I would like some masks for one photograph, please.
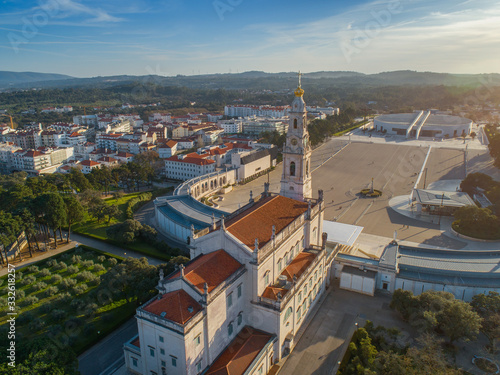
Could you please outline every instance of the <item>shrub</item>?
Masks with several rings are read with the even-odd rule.
[[[34,318],[29,325],[29,329],[32,331],[37,331],[41,329],[45,326],[45,322],[43,320],[39,318]]]
[[[32,266],[27,267],[27,271],[31,273],[39,272],[37,271],[39,270],[38,266],[34,265],[30,265]]]
[[[49,259],[46,263],[47,267],[51,268],[52,267],[56,266],[57,265],[57,261],[54,259]]]
[[[81,262],[82,261],[82,257],[79,255],[73,255],[71,259],[71,263],[73,264],[77,264]]]
[[[24,298],[25,296],[25,294],[24,290],[16,290],[16,300],[19,300]]]
[[[68,292],[64,292],[66,293],[62,293],[58,294],[54,300],[57,302],[65,303],[69,303],[72,301],[72,297],[70,293]],[[76,281],[74,280],[73,280],[71,281]]]
[[[86,260],[81,263],[84,268],[89,268],[93,266],[94,266],[94,261],[92,260]]]
[[[52,311],[54,307],[52,303],[45,303],[41,305],[39,311],[43,314],[47,314],[51,312]],[[37,311],[38,313],[38,310]]]
[[[75,294],[80,294],[84,293],[88,290],[88,286],[86,284],[82,283],[82,284],[75,285],[72,289],[72,292]]]
[[[63,279],[61,275],[57,274],[56,274],[51,277],[51,281],[52,283],[56,283],[60,282]]]
[[[101,281],[99,276],[93,276],[95,277],[91,280],[89,282],[90,285],[95,286],[99,285]]]
[[[52,337],[56,336],[62,332],[63,330],[62,326],[58,324],[54,324],[48,328],[48,331]]]
[[[72,275],[77,273],[78,271],[79,273],[79,268],[77,266],[73,265],[72,265],[70,266],[69,266],[67,270],[68,274]]]
[[[39,299],[35,296],[29,296],[24,299],[23,304],[25,306],[29,306],[34,304],[38,302]]]
[[[117,259],[115,258],[110,258],[108,261],[109,265],[111,266],[115,266],[117,263]]]
[[[98,272],[105,271],[105,267],[101,264],[95,264],[93,268],[94,273],[95,272]]]
[[[51,317],[55,320],[61,320],[66,316],[66,312],[64,310],[60,309],[56,309],[51,312]]]
[[[94,324],[90,323],[85,326],[83,333],[88,336],[96,332],[96,329]]]
[[[103,322],[106,323],[110,323],[115,320],[115,317],[113,313],[109,313],[105,314],[102,318]]]
[[[67,269],[67,264],[65,262],[61,261],[56,265],[58,266],[55,266],[56,270],[60,270],[63,271]]]
[[[77,283],[77,281],[73,279],[69,278],[66,278],[61,281],[60,286],[63,289],[68,289],[75,286]]]
[[[46,297],[50,297],[55,295],[59,290],[60,289],[56,286],[50,286],[45,292]]]
[[[70,304],[70,306],[73,310],[77,311],[85,306],[86,303],[87,302],[81,299],[73,299]]]
[[[48,285],[44,282],[38,282],[34,284],[33,284],[31,288],[32,288],[32,291],[39,291],[46,288],[47,286]]]
[[[16,272],[16,278],[17,280],[21,280],[23,277],[23,273],[21,272]]]
[[[35,317],[35,315],[30,311],[25,311],[27,312],[23,312],[17,319],[19,323],[23,325],[32,321]]]
[[[86,317],[89,317],[93,315],[98,309],[98,305],[95,303],[89,303],[85,308],[84,313]]]
[[[94,279],[95,277],[93,273],[89,271],[81,271],[76,277],[78,280],[83,281],[90,281]]]
[[[43,269],[39,272],[39,276],[40,276],[44,277],[49,276],[51,275],[51,271],[49,269],[45,268]]]
[[[31,284],[35,282],[36,280],[35,276],[31,275],[27,276],[21,280],[21,285],[25,286]]]
[[[99,262],[103,263],[106,259],[107,258],[103,255],[99,255],[97,258]]]

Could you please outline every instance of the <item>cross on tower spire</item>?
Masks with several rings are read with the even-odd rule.
[[[298,77],[299,81],[298,87],[301,87],[301,76],[303,75],[300,71],[299,69],[298,73]]]

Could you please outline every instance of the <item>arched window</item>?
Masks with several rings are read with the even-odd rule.
[[[309,174],[309,161],[307,161],[306,164],[306,176],[310,175]]]
[[[284,316],[284,321],[285,323],[290,316],[292,312],[292,307],[289,307],[286,312]]]
[[[296,170],[295,162],[292,161],[290,164],[290,176],[295,176],[295,168]]]
[[[294,119],[294,129],[297,129],[297,119]]]

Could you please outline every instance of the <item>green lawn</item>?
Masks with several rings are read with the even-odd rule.
[[[169,260],[170,257],[152,245],[144,241],[138,240],[129,244],[124,244],[108,238],[106,232],[107,228],[117,223],[127,220],[126,211],[129,201],[137,197],[144,192],[134,193],[128,194],[118,199],[110,198],[103,200],[110,205],[116,205],[121,212],[120,216],[116,218],[112,218],[109,222],[105,220],[98,221],[87,213],[83,222],[72,227],[72,232],[78,233],[84,235],[104,241],[114,245],[158,258],[164,260]],[[152,191],[153,197],[158,196],[158,193],[165,193],[170,189],[161,189],[153,192]]]
[[[105,335],[111,332],[133,315],[136,308],[136,301],[129,302],[116,292],[100,287],[101,277],[107,273],[112,267],[123,259],[82,245],[79,249],[74,249],[41,261],[16,272],[16,306],[18,314],[16,321],[16,340],[27,340],[41,336],[49,337],[57,348],[63,345],[69,345],[78,355],[94,344]],[[0,327],[3,339],[7,324],[6,306],[7,298],[7,275],[0,279]],[[6,345],[1,339],[1,346]]]

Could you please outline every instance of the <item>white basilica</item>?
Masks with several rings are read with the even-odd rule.
[[[283,170],[280,195],[269,192],[270,185],[266,184],[264,193],[225,218],[213,222],[211,226],[197,232],[193,230],[190,237],[191,261],[169,276],[160,275],[158,295],[137,309],[138,335],[124,346],[126,364],[130,372],[144,375],[185,374],[267,374],[276,362],[289,354],[296,344],[295,338],[305,320],[327,285],[334,255],[326,249],[326,237],[323,233],[323,195],[320,190],[318,199],[312,199],[310,161],[311,152],[309,147],[305,103],[299,81],[290,113],[290,122],[283,154]]]

